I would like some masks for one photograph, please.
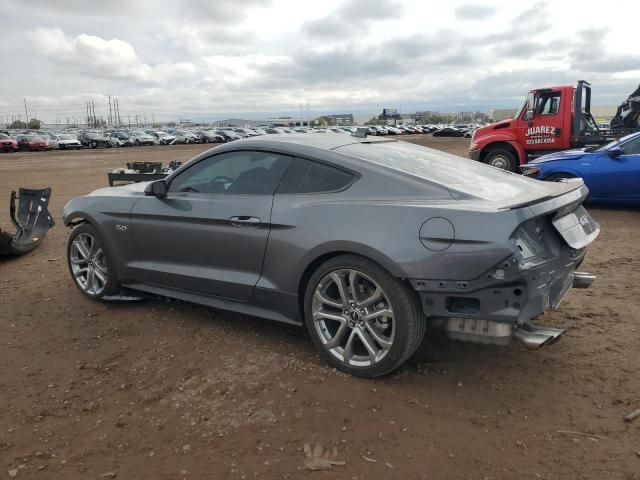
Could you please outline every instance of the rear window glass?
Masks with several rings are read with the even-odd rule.
[[[351,181],[353,177],[351,173],[320,163],[302,159],[296,159],[288,170],[279,187],[278,193],[315,193],[328,192],[340,190],[347,186]]]
[[[372,143],[357,143],[335,148],[336,152],[356,157],[400,172],[431,181],[446,185],[451,183],[455,179],[455,183],[472,183],[483,180],[494,180],[498,177],[513,175],[506,171],[491,167],[475,161],[433,149],[404,142],[374,142]]]

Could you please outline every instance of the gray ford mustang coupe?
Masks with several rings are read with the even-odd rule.
[[[68,242],[68,264],[73,281],[85,296],[106,300],[145,294],[164,296],[298,325],[304,325],[325,360],[340,370],[364,377],[382,376],[405,362],[421,344],[427,324],[444,330],[451,338],[501,345],[515,338],[532,348],[555,341],[563,331],[535,326],[530,321],[547,309],[557,307],[571,287],[588,287],[595,277],[575,271],[585,257],[585,247],[597,237],[600,228],[581,205],[588,192],[581,179],[553,183],[537,181],[449,154],[400,141],[357,136],[308,134],[255,137],[234,142],[203,152],[163,180],[102,189],[69,201],[64,209],[64,224],[74,227]]]

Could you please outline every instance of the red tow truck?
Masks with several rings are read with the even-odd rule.
[[[539,156],[557,151],[603,144],[621,136],[640,130],[640,114],[638,110],[640,87],[619,107],[608,131],[599,129],[591,113],[591,85],[582,79],[575,85],[561,86],[531,90],[515,118],[502,121],[479,128],[473,134],[469,151],[469,157],[496,167],[515,172],[519,171],[518,167]]]

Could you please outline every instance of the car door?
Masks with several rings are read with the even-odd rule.
[[[617,146],[622,150],[622,155],[615,157],[610,156],[607,151],[601,152],[594,166],[591,181],[594,198],[627,201],[640,201],[640,135],[624,142]]]
[[[170,179],[166,198],[147,196],[137,202],[131,212],[131,220],[136,256],[128,267],[137,282],[203,294],[241,300],[250,298],[261,273],[270,226],[273,195],[291,159],[284,155],[259,151],[236,151],[213,155],[193,164]]]
[[[560,149],[563,144],[563,134],[567,132],[562,132],[564,109],[560,108],[562,99],[562,91],[546,91],[544,92],[536,92],[535,96],[531,94],[528,99],[527,108],[523,109],[518,125],[518,130],[519,142],[523,145],[527,151]],[[529,120],[526,119],[527,109],[533,110],[533,117]]]

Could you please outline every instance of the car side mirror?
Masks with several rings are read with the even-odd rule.
[[[612,159],[616,159],[623,155],[623,150],[619,147],[616,146],[608,150],[608,154]]]
[[[534,110],[527,110],[525,114],[525,119],[526,121],[530,121],[533,120],[534,116]]]
[[[158,198],[165,198],[167,195],[167,183],[163,180],[159,180],[151,183],[146,186],[145,191],[145,195],[150,196],[154,196]]]

